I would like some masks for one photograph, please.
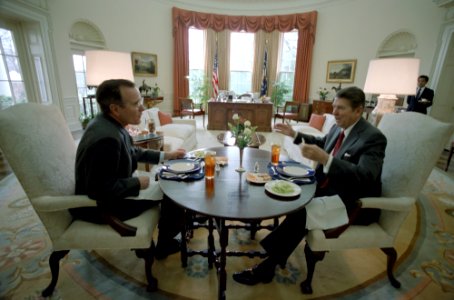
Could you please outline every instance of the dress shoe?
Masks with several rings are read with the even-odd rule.
[[[166,258],[170,255],[179,252],[181,248],[181,243],[179,240],[175,239],[171,239],[171,240],[164,242],[158,241],[158,243],[155,250],[155,257],[157,260],[161,260]]]
[[[269,283],[273,280],[275,270],[270,268],[264,268],[259,265],[253,268],[245,270],[241,272],[234,273],[232,277],[236,282],[247,285],[255,285],[259,283]]]

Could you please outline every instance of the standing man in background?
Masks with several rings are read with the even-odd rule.
[[[427,114],[427,108],[431,106],[433,102],[434,91],[426,86],[430,78],[426,75],[420,75],[418,78],[418,84],[417,82],[418,87],[415,96],[407,96],[407,105],[408,103],[407,111],[412,111]]]

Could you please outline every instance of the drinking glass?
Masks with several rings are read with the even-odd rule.
[[[272,144],[271,149],[271,161],[272,165],[277,166],[279,161],[280,154],[280,150],[281,148],[280,144]]]
[[[214,178],[215,172],[215,168],[216,162],[215,158],[216,152],[212,151],[207,151],[205,154],[205,176],[207,179],[211,179]]]

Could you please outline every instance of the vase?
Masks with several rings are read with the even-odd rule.
[[[247,171],[243,168],[243,155],[244,147],[238,147],[239,149],[239,156],[240,160],[239,167],[236,169],[234,170],[240,173]]]
[[[321,98],[320,96],[321,100],[326,100],[326,96],[321,96]]]

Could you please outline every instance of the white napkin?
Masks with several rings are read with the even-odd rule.
[[[156,169],[155,169],[150,172],[138,171],[137,171],[132,175],[135,176],[149,176],[150,178],[150,184],[148,188],[139,191],[139,195],[134,197],[127,197],[127,199],[138,200],[145,200],[158,201],[163,199],[163,194],[161,189],[157,181],[154,180],[156,171]]]
[[[332,196],[317,197],[312,199],[306,207],[307,217],[306,228],[310,230],[315,229],[319,229],[323,230],[338,227],[344,225],[348,223],[348,217],[345,205],[337,194]]]

